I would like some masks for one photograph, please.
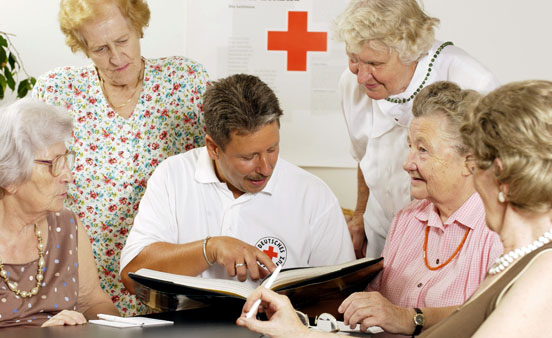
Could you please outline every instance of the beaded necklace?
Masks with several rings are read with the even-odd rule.
[[[489,275],[493,275],[503,271],[511,264],[518,259],[539,248],[548,243],[552,240],[552,228],[532,243],[524,247],[518,248],[511,251],[499,257],[494,263],[491,267],[488,272]]]
[[[424,262],[426,266],[429,270],[434,271],[439,269],[445,266],[451,262],[453,258],[457,255],[462,248],[464,244],[471,229],[469,228],[467,229],[463,238],[461,242],[453,254],[443,263],[442,264],[435,267],[431,267],[429,264],[427,257],[427,247],[429,231],[429,226],[426,226],[425,232],[424,251]]]
[[[44,277],[42,272],[45,265],[45,260],[43,255],[44,245],[39,227],[36,223],[34,224],[35,230],[35,234],[37,238],[38,242],[37,248],[38,248],[39,257],[37,265],[38,265],[37,273],[35,277],[36,282],[35,286],[29,291],[22,291],[17,288],[17,283],[9,280],[7,271],[4,269],[3,262],[0,256],[0,276],[4,281],[7,285],[9,289],[17,295],[23,298],[29,298],[37,294],[40,287],[42,281]]]
[[[433,56],[428,66],[428,69],[426,75],[424,79],[420,85],[409,98],[393,98],[389,97],[385,98],[386,101],[399,104],[408,102],[414,98],[423,88],[430,75],[432,70],[433,64],[444,47],[454,44],[450,41],[447,41],[442,44],[436,51]]]

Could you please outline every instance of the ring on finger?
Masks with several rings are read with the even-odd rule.
[[[235,268],[242,267],[240,266],[244,266],[247,264],[243,263],[236,263],[235,266]]]

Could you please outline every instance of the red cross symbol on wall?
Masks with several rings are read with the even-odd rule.
[[[306,71],[307,51],[327,51],[327,32],[307,32],[307,20],[308,12],[288,11],[288,31],[268,31],[268,50],[282,50],[287,51],[287,71]]]
[[[269,249],[267,250],[263,250],[264,253],[272,259],[278,257],[278,253],[275,252],[273,246],[269,246]]]

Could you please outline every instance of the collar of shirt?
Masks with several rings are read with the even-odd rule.
[[[429,202],[428,203],[425,208],[420,209],[414,216],[421,222],[425,223],[429,226],[436,227],[444,230],[445,227],[455,222],[463,225],[473,230],[480,217],[481,212],[475,212],[483,208],[483,204],[480,197],[476,191],[462,205],[462,206],[451,215],[443,225],[437,209],[433,203]]]
[[[206,148],[206,147],[200,148],[200,152],[194,177],[196,181],[200,183],[205,184],[217,183],[222,184],[227,187],[225,183],[220,181],[216,174],[214,161],[210,157]],[[275,182],[278,175],[278,167],[279,159],[273,171],[273,173],[265,187],[260,193],[272,194],[274,190],[275,186]],[[250,193],[246,193],[246,195]]]

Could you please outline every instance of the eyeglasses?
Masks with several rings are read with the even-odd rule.
[[[472,174],[474,174],[475,170],[475,159],[472,155],[468,155],[465,159],[465,165],[468,171]]]
[[[74,151],[67,151],[64,155],[60,155],[52,160],[34,160],[35,164],[36,163],[42,164],[50,166],[50,173],[55,177],[61,175],[62,171],[66,167],[70,170],[72,169],[75,162],[75,157],[76,155]]]

